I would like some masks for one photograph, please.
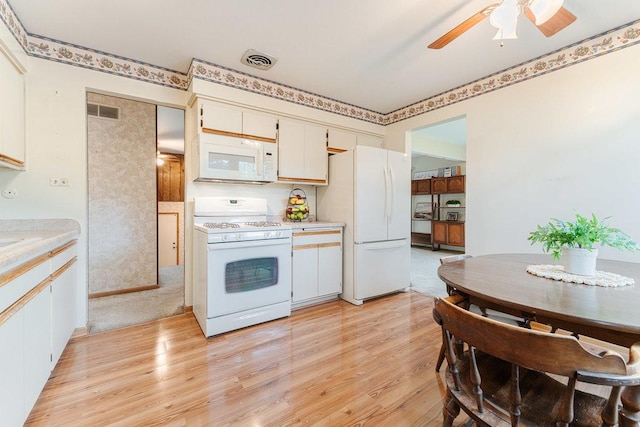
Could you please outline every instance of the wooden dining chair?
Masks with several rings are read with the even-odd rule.
[[[624,386],[640,386],[640,342],[631,346],[628,364],[620,354],[606,350],[598,354],[587,350],[575,337],[513,326],[487,318],[464,309],[464,296],[456,295],[436,300],[433,312],[434,318],[442,327],[449,367],[446,377],[447,393],[443,410],[443,426],[451,426],[462,409],[476,424],[484,426],[515,426],[520,425],[543,426],[617,426],[619,421],[619,409],[623,415],[621,425],[635,425],[640,413],[629,411],[629,407],[620,408],[622,401],[633,406],[636,402],[625,401]],[[609,389],[607,398],[575,389],[578,382],[602,385]],[[469,348],[461,354],[454,352],[452,336],[465,342]]]
[[[472,305],[468,307],[471,311],[478,311],[485,317],[490,317],[495,320],[519,326],[529,327],[529,323],[527,320],[482,307]],[[465,254],[458,254],[454,255],[446,256],[440,258],[440,265],[463,260],[473,257],[471,255]],[[445,348],[444,343],[441,346],[435,369],[438,373],[445,359]],[[447,293],[450,295],[454,294],[455,290],[454,288],[447,284]]]

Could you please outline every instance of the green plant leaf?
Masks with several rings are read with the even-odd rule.
[[[564,221],[554,218],[547,224],[543,226],[537,225],[536,231],[530,232],[528,239],[532,244],[541,243],[545,252],[550,252],[555,260],[559,259],[563,247],[572,247],[592,250],[595,244],[613,247],[621,250],[636,251],[640,250],[640,246],[621,230],[609,226],[605,223],[610,217],[600,220],[592,213],[590,219],[577,213],[575,222]]]

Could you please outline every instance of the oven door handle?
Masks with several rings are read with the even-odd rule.
[[[210,251],[220,250],[241,248],[250,247],[285,246],[291,246],[291,240],[287,238],[283,239],[276,239],[252,241],[229,242],[213,243],[209,243],[206,248]]]

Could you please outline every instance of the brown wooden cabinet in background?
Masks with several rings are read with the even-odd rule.
[[[465,195],[465,175],[459,175],[450,177],[435,177],[424,179],[412,180],[411,192],[413,196],[429,195],[433,213],[433,219],[431,223],[430,232],[416,232],[421,221],[426,220],[415,218],[412,211],[412,223],[411,244],[430,246],[434,249],[439,249],[440,245],[464,247],[465,241],[464,206],[454,207],[441,204],[441,195],[454,194]],[[445,221],[449,215],[445,215],[450,211],[457,212],[456,217],[460,216],[462,219],[458,221]]]
[[[465,178],[464,174],[459,176],[447,177],[437,177],[431,178],[431,192],[434,194],[457,193],[465,193]]]
[[[464,222],[442,221],[432,221],[432,234],[433,244],[442,244],[452,246],[464,246],[465,242],[464,235]]]
[[[159,202],[180,202],[184,201],[184,156],[177,154],[164,154],[162,157],[164,164],[157,166],[157,190]]]
[[[417,180],[412,180],[412,195],[426,195],[431,194],[431,179],[421,179]]]

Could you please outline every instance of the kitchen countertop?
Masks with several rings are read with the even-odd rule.
[[[80,236],[80,226],[77,221],[69,219],[37,219],[21,220],[0,220],[0,274],[39,255],[54,249]],[[13,240],[18,240],[14,243],[5,244]]]
[[[307,222],[301,221],[303,222],[284,222],[282,223],[292,227],[292,229],[314,228],[335,227],[344,227],[345,225],[344,223],[326,222],[319,221]]]

